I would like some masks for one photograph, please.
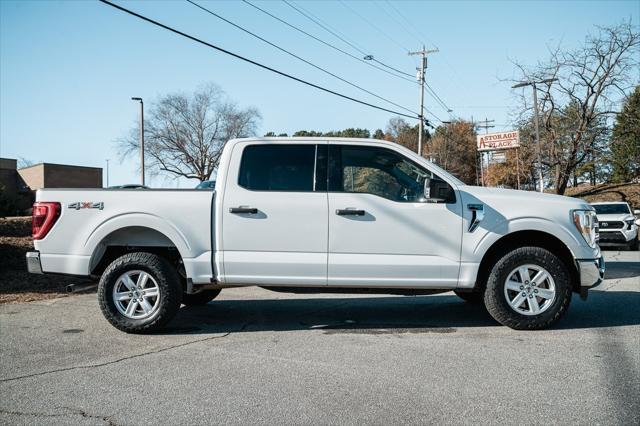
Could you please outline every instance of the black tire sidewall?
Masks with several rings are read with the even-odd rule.
[[[494,266],[488,278],[484,300],[488,311],[499,323],[515,329],[539,329],[546,328],[558,321],[568,308],[572,294],[572,289],[570,275],[566,265],[556,255],[545,249],[537,247],[522,247],[505,254]],[[550,273],[554,281],[556,292],[556,297],[552,305],[541,314],[533,316],[524,315],[517,312],[510,307],[504,293],[504,287],[509,274],[515,269],[526,264],[533,264],[542,267]]]
[[[101,309],[105,317],[112,325],[121,330],[130,333],[146,333],[154,331],[166,324],[175,314],[179,308],[182,292],[176,271],[167,260],[155,254],[143,252],[137,252],[124,255],[113,261],[103,273],[98,288],[98,297]],[[112,294],[117,279],[123,274],[133,270],[141,270],[151,275],[158,285],[160,294],[160,305],[156,312],[150,317],[142,319],[129,319],[119,312],[115,305]]]

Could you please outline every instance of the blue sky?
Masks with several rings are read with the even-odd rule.
[[[137,118],[138,105],[129,99],[133,96],[143,97],[147,103],[168,92],[191,92],[203,83],[214,82],[241,106],[257,106],[263,117],[260,134],[271,131],[291,133],[300,129],[330,130],[350,127],[383,128],[392,114],[371,109],[315,90],[257,68],[143,22],[96,1],[0,1],[0,156],[28,160],[102,167],[110,159],[110,184],[138,182],[137,156],[120,162],[114,140],[126,134]],[[441,51],[430,57],[427,81],[453,110],[453,117],[497,120],[497,130],[509,128],[509,111],[515,102],[508,83],[499,81],[516,75],[510,58],[532,65],[546,54],[548,45],[577,46],[596,25],[612,25],[629,18],[638,26],[640,1],[392,1],[400,16],[384,1],[348,1],[348,7],[334,1],[294,1],[384,62],[413,74],[418,61],[406,54],[406,49],[417,50],[423,41],[429,49],[437,46]],[[304,58],[397,103],[418,110],[418,86],[389,76],[336,52],[266,16],[240,1],[201,2],[208,8]],[[128,8],[227,49],[321,85],[376,104],[383,103],[272,48],[183,1],[115,1]],[[356,55],[361,55],[279,1],[263,1],[256,4],[274,14]],[[196,182],[154,178],[151,185],[193,187]],[[442,120],[450,117],[427,93],[426,106]]]

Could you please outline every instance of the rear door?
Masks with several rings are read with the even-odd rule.
[[[327,144],[314,142],[302,143],[244,142],[234,146],[228,170],[222,209],[222,258],[224,269],[225,282],[230,284],[291,285],[327,285],[327,271],[328,207],[326,184]]]
[[[452,186],[427,169],[390,148],[369,146],[364,144],[346,145],[332,143],[329,148],[329,239],[328,284],[336,286],[399,287],[455,287],[458,280],[462,231],[461,201],[456,195]]]

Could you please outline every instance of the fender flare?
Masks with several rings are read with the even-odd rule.
[[[127,213],[120,215],[111,217],[99,224],[87,238],[84,244],[84,254],[92,257],[101,243],[112,233],[124,228],[135,227],[147,228],[163,235],[174,244],[182,259],[192,257],[191,248],[186,238],[175,226],[163,219],[155,215],[148,213],[134,212],[136,213]]]

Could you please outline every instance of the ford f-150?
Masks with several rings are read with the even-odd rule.
[[[101,277],[98,286],[99,305],[107,320],[122,331],[142,333],[158,329],[170,320],[182,305],[208,304],[223,288],[255,285],[278,291],[361,292],[416,295],[452,291],[468,302],[484,303],[489,313],[500,323],[516,329],[540,329],[552,325],[567,311],[573,292],[586,299],[588,290],[603,281],[604,263],[597,242],[597,221],[593,206],[577,199],[540,193],[469,186],[417,154],[391,142],[362,139],[300,138],[259,138],[228,141],[221,156],[214,190],[41,189],[37,193],[33,211],[34,250],[26,255],[29,272]]]

